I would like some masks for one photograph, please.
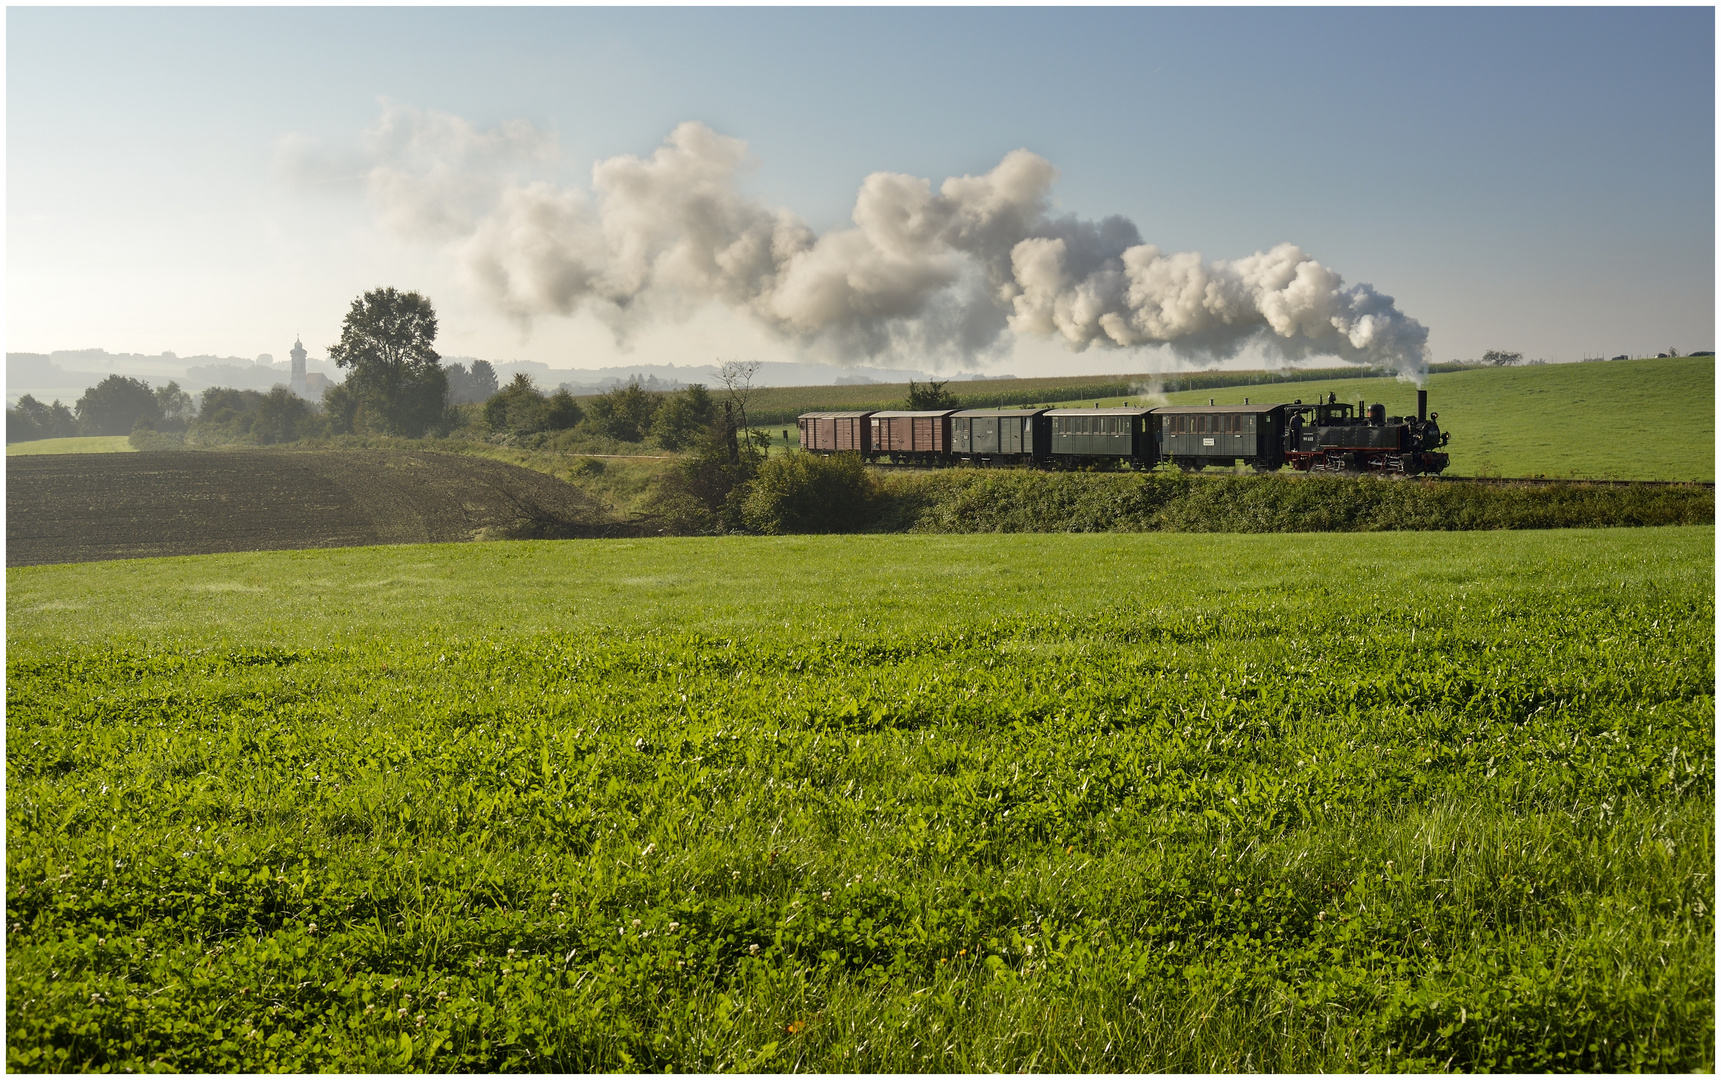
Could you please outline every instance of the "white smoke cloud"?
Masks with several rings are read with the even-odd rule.
[[[1167,347],[1188,360],[1216,360],[1253,346],[1285,360],[1327,355],[1420,375],[1425,365],[1427,329],[1366,283],[1352,285],[1290,243],[1235,260],[1204,261],[1198,253],[1163,253],[1122,217],[1093,222],[1051,214],[1052,163],[1026,150],[1013,150],[985,175],[948,178],[935,189],[929,179],[881,172],[863,180],[848,225],[818,235],[791,212],[767,207],[743,194],[738,179],[752,163],[745,142],[684,122],[649,156],[620,155],[595,163],[589,192],[506,173],[508,168],[553,160],[554,141],[522,121],[483,131],[458,117],[389,105],[369,139],[368,191],[385,225],[404,235],[451,243],[472,280],[500,310],[520,320],[593,313],[623,339],[657,318],[683,318],[713,301],[744,313],[783,337],[850,359],[894,353],[931,361],[965,359],[1006,347],[1010,333],[1060,339],[1069,349]]]

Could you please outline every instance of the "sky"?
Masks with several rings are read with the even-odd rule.
[[[1040,375],[1291,361],[1447,361],[1502,348],[1553,361],[1715,346],[1714,10],[1710,8],[952,8],[948,9],[10,8],[6,15],[7,350],[285,356],[296,334],[322,356],[354,297],[380,285],[423,291],[437,305],[442,353],[573,368],[753,358]]]

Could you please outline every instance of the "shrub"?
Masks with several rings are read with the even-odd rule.
[[[767,534],[853,531],[871,522],[876,502],[876,484],[858,454],[820,455],[793,453],[763,461],[750,485],[741,506],[742,519],[749,530]]]
[[[694,441],[716,418],[716,404],[705,386],[695,383],[674,394],[669,395],[658,408],[651,425],[651,435],[660,446],[672,450],[681,449]]]
[[[583,419],[583,410],[566,390],[559,390],[547,397],[537,389],[528,374],[516,374],[508,386],[490,397],[483,405],[484,422],[491,432],[519,435],[572,428]]]
[[[641,442],[649,431],[662,402],[662,395],[647,391],[636,382],[629,382],[597,396],[591,403],[589,413],[592,426],[598,433],[626,442]]]

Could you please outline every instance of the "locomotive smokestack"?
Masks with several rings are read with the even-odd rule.
[[[1417,393],[1418,403],[1418,420],[1425,422],[1427,419],[1427,391],[1423,389],[1419,389]]]

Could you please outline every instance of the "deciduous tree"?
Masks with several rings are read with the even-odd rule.
[[[437,320],[431,301],[417,292],[400,292],[390,286],[368,292],[354,300],[342,326],[341,340],[328,350],[338,367],[351,369],[346,383],[352,396],[390,433],[419,438],[444,418],[448,381],[433,344],[437,331]]]

